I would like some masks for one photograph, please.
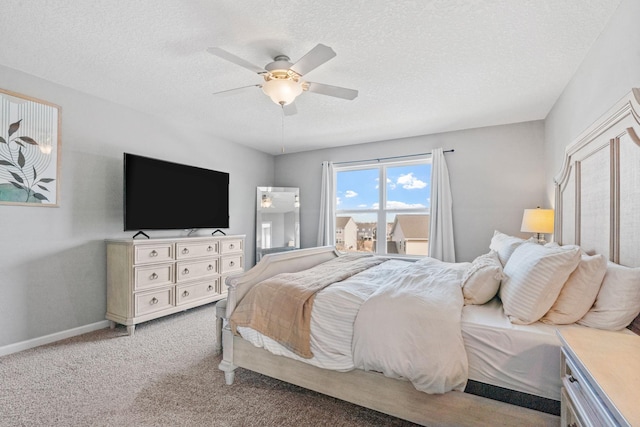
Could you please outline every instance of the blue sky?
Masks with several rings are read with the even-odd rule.
[[[387,167],[387,208],[393,209],[412,208],[428,208],[430,204],[430,182],[431,164],[425,164]],[[337,210],[343,210],[378,209],[379,175],[378,169],[360,170],[342,171],[337,173]]]

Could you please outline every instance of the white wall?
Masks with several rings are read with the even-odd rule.
[[[274,161],[272,156],[235,144],[216,139],[195,129],[185,128],[180,124],[140,113],[8,68],[0,66],[0,85],[4,89],[52,102],[62,107],[62,145],[60,208],[44,208],[0,205],[0,339],[1,347],[105,320],[106,288],[105,238],[131,237],[134,233],[124,233],[122,217],[122,156],[125,151],[202,167],[230,172],[230,228],[226,233],[247,235],[247,265],[253,265],[255,234],[255,186],[271,184],[274,178]],[[152,237],[184,235],[183,231],[149,232]]]
[[[300,186],[302,247],[315,247],[319,212],[321,162],[325,160],[337,162],[343,161],[405,155],[428,152],[433,148],[455,149],[454,153],[445,154],[449,170],[452,190],[456,253],[458,261],[469,261],[481,254],[488,252],[488,244],[495,228],[506,233],[528,237],[519,232],[524,209],[539,206],[545,207],[545,171],[543,162],[544,126],[542,120],[511,125],[497,126],[424,136],[415,137],[300,153],[296,153],[277,156],[275,162],[275,186]]]
[[[640,27],[638,19],[640,15],[640,0],[623,0],[596,42],[552,109],[545,121],[545,155],[547,190],[547,197],[550,204],[554,199],[553,177],[560,172],[565,148],[573,142],[580,134],[634,87],[640,87]]]

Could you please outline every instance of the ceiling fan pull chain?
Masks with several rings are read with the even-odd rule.
[[[284,115],[285,117],[284,110],[284,105],[281,105],[281,152],[283,155],[285,151],[284,146]]]

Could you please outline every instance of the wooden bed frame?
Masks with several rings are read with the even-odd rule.
[[[640,216],[630,214],[640,209],[640,151],[639,90],[635,89],[567,148],[562,171],[556,179],[556,225],[555,240],[564,244],[580,244],[589,252],[604,253],[611,261],[630,266],[640,266]],[[557,416],[463,392],[453,391],[440,395],[427,394],[416,390],[410,382],[391,379],[377,373],[358,370],[339,372],[322,369],[291,359],[274,355],[235,336],[226,325],[222,330],[223,360],[218,367],[224,372],[227,385],[233,382],[235,368],[240,367],[416,423],[423,425],[452,426],[531,426],[559,425],[560,420]],[[340,255],[331,247],[321,247],[267,255],[253,268],[244,274],[227,278],[228,296],[226,303],[226,319],[230,316],[237,304],[253,285],[278,273],[304,270]]]
[[[610,261],[630,267],[640,267],[640,170],[640,89],[633,89],[599,120],[586,130],[572,145],[567,148],[562,169],[555,179],[556,189],[556,201],[555,240],[562,244],[577,244],[589,253],[599,253],[608,257]]]
[[[356,370],[340,372],[323,369],[281,356],[276,356],[261,348],[256,347],[230,331],[226,325],[222,330],[223,359],[219,367],[225,374],[226,384],[233,384],[236,367],[241,367],[346,401],[423,425],[456,426],[558,426],[559,417],[463,392],[453,391],[440,395],[427,394],[416,390],[410,382],[388,378],[379,373]],[[244,274],[227,278],[228,294],[226,305],[226,318],[229,318],[235,307],[253,285],[278,273],[300,271],[340,255],[333,247],[320,247],[266,255],[255,267]]]
[[[629,267],[640,267],[640,169],[640,89],[634,87],[630,92],[576,139],[574,143],[567,148],[562,169],[555,179],[555,240],[561,244],[578,244],[588,253],[599,253],[608,257],[609,261]],[[640,336],[640,315],[627,328]]]

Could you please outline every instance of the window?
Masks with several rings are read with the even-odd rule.
[[[422,255],[428,254],[431,159],[423,159],[404,162],[380,163],[352,166],[335,166],[335,186],[336,208],[335,217],[336,243],[338,250],[345,251],[370,252],[380,254]]]
[[[261,236],[262,247],[263,249],[267,249],[271,248],[272,228],[272,222],[270,221],[265,221],[261,223],[261,227],[262,231]]]

